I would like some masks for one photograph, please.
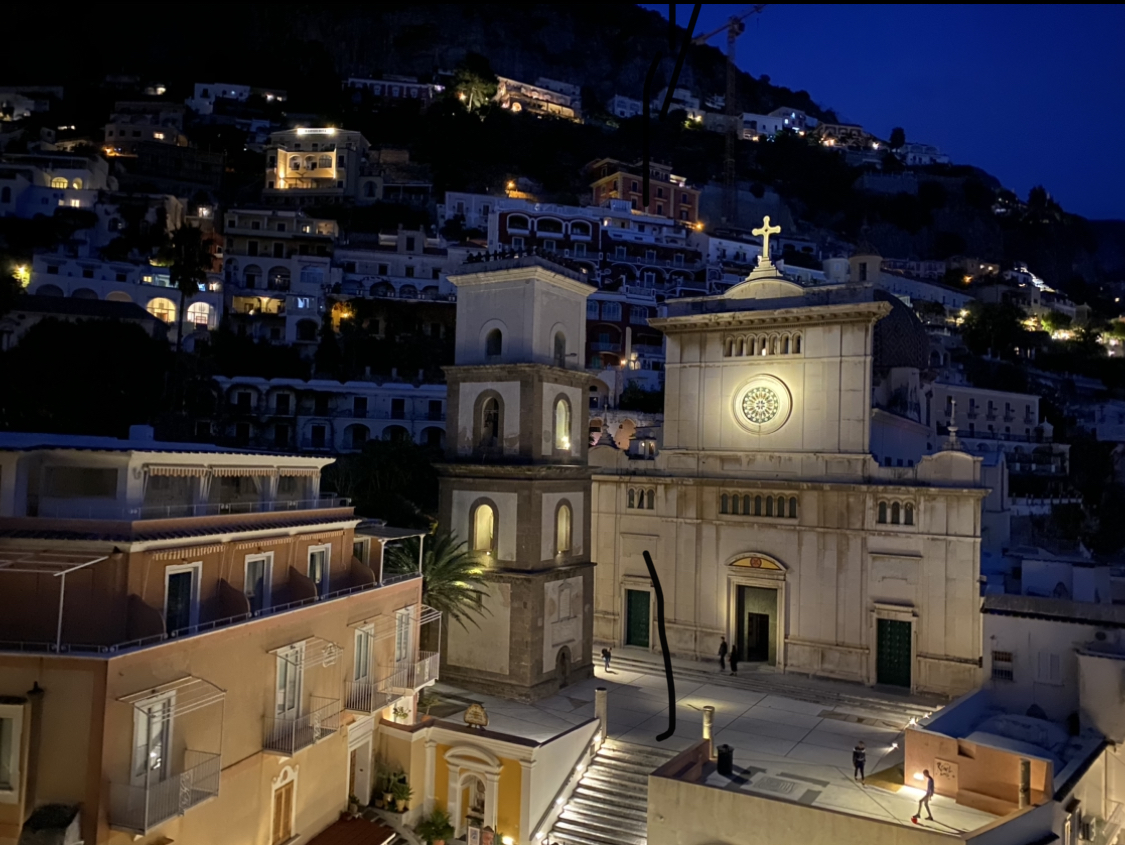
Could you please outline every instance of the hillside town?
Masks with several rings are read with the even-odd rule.
[[[583,79],[519,78],[503,59],[471,53],[426,75],[352,66],[318,102],[259,78],[183,84],[128,73],[70,84],[0,84],[0,845],[234,842],[258,845],[696,845],[833,841],[933,845],[940,836],[988,845],[1114,845],[1125,820],[1125,277],[1094,265],[1092,236],[1041,187],[1022,199],[986,173],[896,128],[885,137],[800,97],[737,110],[728,88],[664,77],[655,94],[628,86],[600,99]]]

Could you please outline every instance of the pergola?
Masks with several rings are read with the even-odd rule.
[[[96,555],[93,551],[85,553],[44,550],[0,548],[0,573],[43,575],[49,575],[59,579],[60,584],[56,636],[56,651],[61,650],[62,631],[66,582],[67,575],[108,559],[109,554]]]
[[[417,537],[419,541],[418,564],[418,572],[421,573],[424,550],[424,538],[428,535],[428,531],[420,530],[392,528],[382,525],[361,523],[355,530],[356,534],[379,540],[385,547],[388,543]]]

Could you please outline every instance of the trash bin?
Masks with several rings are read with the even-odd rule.
[[[718,746],[717,753],[717,770],[719,774],[729,777],[733,777],[733,747],[726,744]]]

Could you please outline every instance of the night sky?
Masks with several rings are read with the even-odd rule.
[[[1030,188],[1041,183],[1066,210],[1094,219],[1125,219],[1125,74],[1125,5],[1060,5],[777,5],[752,18],[738,44],[738,66],[755,76],[768,74],[774,84],[808,91],[818,104],[886,139],[894,126],[903,126],[908,140],[936,144],[956,162],[980,166],[1025,199]],[[708,33],[750,5],[703,4],[695,34]],[[678,22],[685,27],[693,6],[676,4]],[[667,16],[668,4],[641,4]],[[725,51],[725,33],[708,42]]]

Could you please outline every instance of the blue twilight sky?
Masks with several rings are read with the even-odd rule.
[[[1042,183],[1066,210],[1095,219],[1125,217],[1125,5],[771,5],[751,19],[737,46],[737,65],[754,76],[769,75],[773,83],[809,92],[815,101],[885,139],[893,126],[903,126],[908,140],[936,144],[956,162],[977,165],[1025,198],[1030,187]],[[695,34],[711,32],[731,16],[750,9],[750,4],[703,4]],[[678,24],[686,27],[693,5],[676,4]],[[668,16],[668,4],[641,4]],[[708,42],[725,51],[725,34]]]

